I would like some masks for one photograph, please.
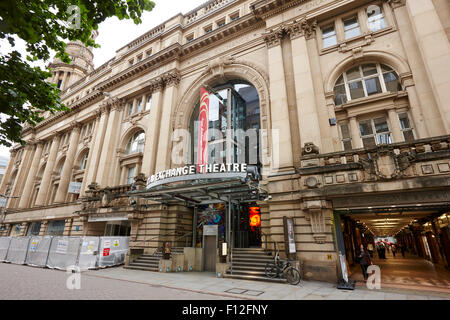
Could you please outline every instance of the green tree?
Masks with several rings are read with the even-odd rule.
[[[43,120],[42,113],[49,110],[52,114],[59,112],[70,112],[70,109],[63,105],[58,95],[60,91],[54,84],[45,82],[52,74],[47,70],[32,66],[30,62],[41,60],[46,61],[50,60],[50,50],[54,50],[57,57],[66,63],[70,63],[70,58],[65,52],[66,42],[78,40],[91,47],[99,47],[91,37],[92,31],[98,29],[98,25],[109,17],[116,16],[121,20],[126,19],[131,19],[137,24],[141,23],[141,17],[144,11],[151,11],[155,5],[153,1],[147,0],[102,0],[98,1],[84,0],[0,0],[0,39],[8,41],[14,49],[15,43],[14,35],[25,41],[27,54],[25,58],[17,51],[0,54],[0,111],[1,115],[0,144],[10,146],[10,141],[25,144],[21,138],[22,124],[27,123],[33,126]]]

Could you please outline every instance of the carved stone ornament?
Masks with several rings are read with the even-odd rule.
[[[304,145],[303,149],[302,147],[302,155],[319,154],[319,148],[311,142],[307,142]]]
[[[274,47],[281,44],[281,41],[284,35],[284,30],[282,26],[279,27],[275,29],[273,29],[267,30],[263,35],[263,37],[265,41],[268,48]]]
[[[177,86],[179,83],[181,79],[181,75],[180,74],[178,71],[174,71],[172,72],[167,73],[163,75],[162,74],[162,79],[166,87],[175,86]]]
[[[233,64],[235,62],[235,58],[231,56],[228,56],[224,57],[220,57],[209,62],[206,69],[203,73],[203,75],[209,74],[210,73],[213,75],[219,75],[223,77],[224,75],[224,70],[225,66]]]
[[[369,159],[360,159],[359,162],[367,174],[374,175],[378,178],[384,180],[388,180],[398,178],[404,176],[404,171],[410,167],[414,163],[415,159],[415,154],[407,152],[396,154],[392,151],[382,146],[377,149],[377,153],[373,158]]]
[[[391,7],[395,9],[396,8],[406,5],[406,0],[384,0],[382,1],[386,2],[391,5]]]
[[[308,200],[303,203],[304,205],[305,219],[310,222],[314,239],[316,243],[321,244],[326,241],[326,220],[331,218],[329,217],[327,218],[326,210],[328,210],[325,200]]]

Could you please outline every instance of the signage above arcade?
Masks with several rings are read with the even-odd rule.
[[[222,173],[233,174],[231,173],[242,174],[247,174],[247,163],[224,163],[220,164],[216,163],[215,164],[211,164],[189,165],[177,168],[161,171],[149,177],[147,181],[147,188],[151,187],[157,182],[171,178],[177,177],[188,176],[192,175],[194,179],[195,178],[200,178],[199,175],[203,178],[207,178],[208,174]]]

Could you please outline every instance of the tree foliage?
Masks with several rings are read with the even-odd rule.
[[[13,48],[16,45],[14,35],[26,42],[26,58],[16,51],[0,54],[0,111],[2,115],[0,133],[0,144],[11,146],[10,141],[25,144],[21,137],[22,124],[27,123],[33,126],[43,120],[41,114],[46,111],[53,113],[71,110],[63,105],[58,95],[60,91],[54,84],[50,84],[45,81],[52,75],[48,70],[43,70],[38,67],[32,67],[30,62],[40,60],[48,61],[52,50],[56,51],[56,57],[69,64],[71,60],[65,50],[66,42],[79,40],[87,46],[94,47],[99,47],[91,37],[93,30],[97,30],[99,24],[109,17],[117,16],[120,20],[131,19],[137,24],[142,22],[141,17],[144,11],[151,11],[155,4],[149,0],[102,0],[98,1],[84,0],[1,0],[0,5],[0,39],[7,40]],[[73,27],[75,22],[79,22],[79,26]]]

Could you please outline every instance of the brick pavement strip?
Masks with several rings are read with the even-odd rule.
[[[81,273],[81,290],[69,290],[66,286],[66,281],[70,275],[63,271],[52,270],[25,266],[0,263],[0,282],[6,290],[0,290],[0,299],[38,299],[54,299],[71,300],[75,299],[90,300],[112,300],[116,299],[139,300],[175,300],[179,299],[194,300],[232,299],[309,300],[331,300],[335,299],[356,300],[375,300],[408,299],[428,300],[441,299],[450,300],[450,294],[430,292],[409,292],[405,290],[370,290],[358,287],[355,291],[338,290],[335,285],[328,283],[304,281],[298,286],[291,286],[286,284],[270,283],[242,280],[216,278],[213,273],[159,273],[125,269],[119,267],[87,271]],[[247,292],[262,291],[263,293],[257,296],[228,293],[237,288],[247,290]]]

